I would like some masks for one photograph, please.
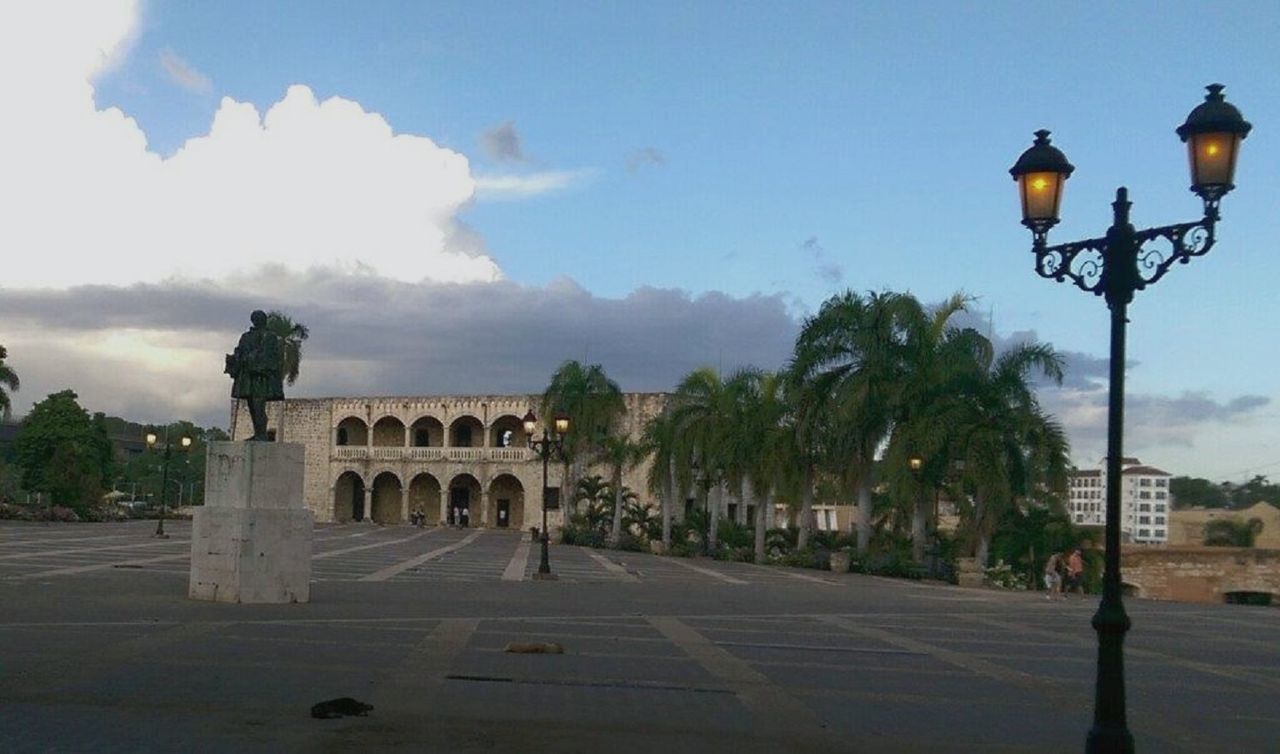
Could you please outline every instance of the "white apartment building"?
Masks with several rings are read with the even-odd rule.
[[[1163,544],[1168,542],[1170,501],[1169,484],[1172,475],[1155,467],[1144,465],[1136,458],[1126,458],[1122,460],[1121,501],[1121,535],[1123,540],[1138,543]],[[1101,527],[1105,525],[1105,503],[1106,473],[1105,461],[1099,468],[1072,471],[1069,476],[1069,513],[1076,524]]]

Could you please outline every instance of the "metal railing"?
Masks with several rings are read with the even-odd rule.
[[[508,462],[526,462],[534,458],[530,450],[523,447],[409,447],[387,446],[333,446],[331,455],[335,460],[418,461],[451,461],[464,462],[485,461]]]

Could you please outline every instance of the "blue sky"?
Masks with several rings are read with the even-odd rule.
[[[116,66],[94,78],[96,107],[115,106],[135,120],[153,153],[169,159],[191,138],[207,135],[225,96],[265,113],[296,83],[309,87],[320,102],[337,96],[383,117],[396,133],[418,134],[463,157],[482,188],[456,212],[507,282],[555,297],[568,277],[592,302],[625,300],[644,287],[684,290],[690,302],[721,292],[739,307],[780,302],[792,325],[838,289],[906,289],[929,301],[963,289],[1000,338],[1037,337],[1086,360],[1106,356],[1106,309],[1099,299],[1036,277],[1007,169],[1043,126],[1076,166],[1054,241],[1102,234],[1115,186],[1129,186],[1139,226],[1193,220],[1199,212],[1175,128],[1215,80],[1253,123],[1214,251],[1141,294],[1131,310],[1129,388],[1135,400],[1130,449],[1171,471],[1220,476],[1280,470],[1280,446],[1275,433],[1280,386],[1270,335],[1280,317],[1275,291],[1280,101],[1275,40],[1280,39],[1280,6],[1270,3],[800,3],[362,3],[152,2],[143,4]],[[1045,400],[1063,411],[1083,464],[1100,456],[1097,390]],[[378,384],[303,380],[302,392],[344,388],[379,393]],[[522,193],[483,190],[485,179],[527,180]],[[745,351],[728,342],[709,346],[719,360]],[[341,347],[325,345],[317,356],[342,362]],[[208,398],[191,397],[183,406],[207,413]],[[311,327],[325,330],[327,313],[316,311]],[[602,334],[581,336],[586,354]]]

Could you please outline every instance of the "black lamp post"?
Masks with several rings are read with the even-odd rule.
[[[531,409],[521,420],[527,436],[528,447],[536,452],[541,458],[543,467],[541,553],[539,568],[534,578],[541,580],[551,580],[557,578],[551,571],[549,560],[549,538],[547,520],[548,482],[548,465],[552,454],[558,454],[563,458],[564,449],[563,441],[570,428],[570,421],[568,415],[558,414],[553,419],[554,432],[550,434],[544,425],[541,440],[535,440],[533,434],[538,420]]]
[[[1131,624],[1121,600],[1120,551],[1120,495],[1123,419],[1126,310],[1135,293],[1158,281],[1175,262],[1185,263],[1213,248],[1220,199],[1234,187],[1233,174],[1240,143],[1252,129],[1236,108],[1223,100],[1221,84],[1212,84],[1204,102],[1194,108],[1176,132],[1188,146],[1193,191],[1203,200],[1204,216],[1198,221],[1138,230],[1130,222],[1127,188],[1119,187],[1113,205],[1113,224],[1102,237],[1048,247],[1046,234],[1058,221],[1063,185],[1074,170],[1061,151],[1049,144],[1049,131],[1037,131],[1034,145],[1022,154],[1010,172],[1019,185],[1024,225],[1032,231],[1037,273],[1060,282],[1069,280],[1082,290],[1104,297],[1110,310],[1110,347],[1104,591],[1092,624],[1099,635],[1094,720],[1086,742],[1088,752],[1133,752],[1134,742],[1127,725],[1123,665],[1123,638]]]
[[[164,531],[164,519],[167,496],[168,468],[174,444],[169,442],[168,428],[166,428],[165,439],[163,446],[162,478],[160,514],[157,528],[153,536],[160,538],[168,537]],[[155,449],[158,445],[158,436],[153,432],[146,435],[146,441],[148,448]],[[188,436],[183,436],[179,442],[179,448],[184,451],[190,450],[192,439]]]

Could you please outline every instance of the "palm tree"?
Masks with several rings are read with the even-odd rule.
[[[640,462],[644,456],[644,447],[622,435],[611,435],[604,438],[601,444],[601,456],[609,465],[611,469],[610,487],[613,497],[612,525],[609,540],[609,547],[617,549],[623,528],[624,498],[629,491],[623,484],[622,480],[624,471]]]
[[[671,419],[675,426],[676,457],[688,460],[677,465],[677,483],[683,490],[700,481],[708,497],[714,489],[714,499],[707,499],[708,523],[709,531],[706,542],[714,553],[718,543],[717,526],[726,474],[731,471],[728,442],[733,412],[733,397],[715,370],[705,367],[690,372],[676,388]]]
[[[799,501],[797,550],[802,550],[806,548],[814,527],[813,506],[817,473],[832,429],[830,419],[811,379],[798,373],[793,360],[783,375],[783,395],[786,411],[783,421],[790,427],[794,450],[794,457],[799,469]]]
[[[1003,511],[1032,496],[1065,492],[1069,445],[1061,425],[1041,408],[1029,380],[1034,370],[1060,385],[1063,377],[1062,358],[1048,344],[1023,344],[981,364],[959,383],[961,400],[951,407],[947,418],[957,433],[958,451],[965,467],[966,485],[974,491],[971,531],[979,564],[985,565],[992,533]]]
[[[592,475],[578,479],[575,485],[573,497],[574,503],[582,503],[582,519],[589,531],[604,531],[610,519],[608,502],[612,497],[609,482],[599,475]]]
[[[652,458],[646,481],[649,491],[658,496],[660,503],[661,529],[664,552],[670,548],[672,512],[676,503],[678,453],[676,431],[677,427],[670,412],[670,403],[662,413],[650,419],[645,425],[642,442],[643,453]]]
[[[305,325],[295,322],[287,315],[279,311],[272,311],[267,314],[266,329],[281,339],[282,363],[282,375],[288,385],[293,385],[299,376],[303,342],[309,337],[309,330]]]
[[[748,484],[756,500],[754,548],[755,563],[763,563],[765,559],[765,535],[771,519],[775,495],[789,471],[794,470],[798,449],[793,428],[784,423],[787,407],[783,399],[783,378],[778,374],[749,369],[736,372],[726,384],[733,408],[726,440],[728,467],[738,489],[742,489],[742,480]]]
[[[989,340],[971,328],[957,328],[949,324],[953,316],[966,310],[968,299],[958,292],[930,313],[913,299],[903,303],[906,324],[901,376],[892,434],[885,456],[885,466],[896,499],[909,501],[913,558],[919,563],[924,555],[929,492],[941,487],[950,468],[953,453],[952,430],[955,424],[948,420],[948,413],[960,394],[962,379],[991,358],[992,348]],[[909,471],[908,458],[917,456],[922,461],[920,469]]]
[[[811,382],[820,404],[831,422],[826,461],[846,492],[854,491],[857,499],[857,547],[865,552],[870,542],[873,473],[876,453],[892,429],[900,386],[905,335],[916,302],[910,295],[893,293],[869,293],[864,297],[849,291],[826,300],[816,315],[806,320],[796,342],[793,369],[797,379]]]
[[[4,362],[7,357],[7,349],[0,344],[0,418],[6,419],[10,418],[12,407],[9,392],[15,392],[19,390],[20,382],[18,375]]]
[[[571,429],[564,441],[565,487],[573,490],[580,471],[599,451],[603,440],[611,434],[617,421],[627,410],[619,385],[608,377],[600,364],[585,366],[575,360],[565,362],[556,370],[543,394],[541,410],[547,418],[563,412],[571,418]]]

